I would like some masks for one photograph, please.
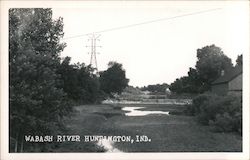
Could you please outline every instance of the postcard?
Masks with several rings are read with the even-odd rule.
[[[1,160],[22,159],[156,159],[249,159],[249,1],[88,1],[1,1]]]

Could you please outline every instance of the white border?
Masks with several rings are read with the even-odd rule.
[[[8,89],[9,91],[8,77],[8,10],[10,8],[18,8],[47,7],[51,8],[55,6],[61,8],[80,8],[83,4],[86,8],[86,5],[90,6],[100,6],[105,7],[112,5],[116,5],[121,3],[125,3],[125,1],[82,1],[13,1],[0,1],[1,6],[0,10],[1,26],[1,38],[0,36],[1,52],[0,58],[1,79],[0,83],[1,91],[1,95],[0,99],[1,105],[1,137],[0,141],[1,143],[0,149],[1,160],[10,160],[39,159],[58,159],[63,160],[76,159],[74,160],[83,159],[141,159],[145,160],[154,159],[204,159],[215,159],[219,160],[226,159],[240,159],[245,160],[249,159],[249,134],[250,136],[249,127],[249,67],[250,69],[249,60],[249,53],[244,53],[243,58],[244,63],[243,72],[243,124],[243,153],[225,152],[183,152],[149,153],[8,153],[8,117],[9,119],[8,110]],[[130,3],[137,4],[146,4],[151,3],[152,5],[162,3],[166,3],[163,1],[130,1]],[[237,3],[236,1],[218,1],[218,3]],[[184,1],[182,2],[178,1],[175,3],[183,3],[183,5],[188,5],[189,1]],[[249,7],[249,1],[242,1],[238,3],[245,3]],[[205,5],[211,3],[204,0]]]

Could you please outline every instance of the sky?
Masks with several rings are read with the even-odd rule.
[[[194,67],[197,60],[196,55],[196,50],[205,46],[214,44],[222,49],[225,54],[232,59],[234,64],[238,54],[249,54],[249,10],[247,2],[214,1],[210,2],[202,1],[179,1],[175,2],[167,1],[115,1],[105,2],[99,1],[95,3],[87,1],[77,4],[77,1],[70,6],[58,6],[53,8],[53,18],[63,17],[65,35],[62,41],[68,45],[61,54],[62,57],[68,56],[72,58],[72,63],[84,63],[88,65],[90,62],[90,48],[85,47],[89,44],[87,33],[91,33],[114,28],[136,24],[142,24],[120,29],[116,29],[100,33],[99,41],[96,43],[102,47],[97,49],[97,61],[99,71],[107,69],[107,65],[109,61],[115,61],[122,64],[126,71],[126,75],[130,80],[129,85],[138,86],[140,87],[151,84],[166,83],[170,84],[177,78],[187,75],[189,67]]]

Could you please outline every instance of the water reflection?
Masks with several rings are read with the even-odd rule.
[[[169,111],[163,112],[165,111],[149,111],[137,110],[139,109],[146,108],[144,107],[123,107],[122,110],[126,111],[130,111],[124,114],[127,116],[143,116],[151,114],[162,114],[169,115]]]

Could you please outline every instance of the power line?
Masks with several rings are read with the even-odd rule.
[[[96,49],[97,47],[101,47],[102,46],[97,46],[96,43],[96,41],[99,41],[100,34],[96,35],[98,34],[93,34],[89,36],[90,45],[85,47],[90,47],[90,52],[91,56],[90,60],[90,64],[96,71],[97,76],[99,74],[98,71],[97,61],[96,54],[97,54]]]
[[[136,26],[143,25],[151,23],[159,22],[160,21],[164,21],[168,20],[175,19],[183,17],[195,15],[214,11],[222,9],[220,8],[214,8],[216,9],[205,10],[197,12],[188,13],[188,14],[179,15],[171,17],[162,18],[149,21],[147,21],[139,23],[133,24],[117,27],[112,28],[108,29],[102,30],[95,32],[88,33],[74,36],[63,38],[63,40],[68,39],[76,38],[86,36],[88,36],[94,33],[98,33],[98,34],[106,32],[128,28],[134,27]]]

